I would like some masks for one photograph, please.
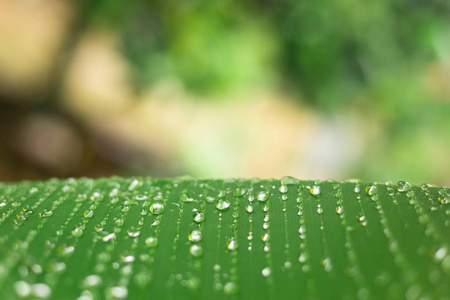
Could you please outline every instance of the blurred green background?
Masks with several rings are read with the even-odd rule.
[[[418,184],[426,182],[450,186],[450,2],[446,0],[316,1],[296,0],[188,1],[116,1],[0,0],[0,179],[5,181],[54,177],[127,175],[225,177],[279,177],[287,175],[311,179],[335,179],[358,178],[366,181],[407,180]]]

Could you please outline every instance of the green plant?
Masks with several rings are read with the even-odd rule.
[[[278,180],[223,180],[128,178],[115,177],[104,179],[74,179],[0,184],[0,299],[39,298],[66,299],[226,299],[450,299],[450,219],[449,190],[429,185],[412,186],[408,183],[367,184],[355,181],[340,182],[330,181],[302,181],[289,177]]]

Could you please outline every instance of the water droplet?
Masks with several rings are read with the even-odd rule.
[[[134,238],[140,236],[140,232],[138,231],[127,231],[127,235],[130,237]]]
[[[72,231],[72,235],[76,238],[78,238],[82,236],[83,235],[83,231],[84,232],[82,227],[77,227]]]
[[[183,202],[193,202],[193,198],[189,197],[190,196],[185,193],[184,193],[180,196],[180,200]]]
[[[268,190],[262,190],[264,191],[260,191],[257,195],[257,200],[261,202],[265,202],[266,201],[269,199],[269,195],[270,195]]]
[[[188,236],[189,241],[193,242],[197,242],[201,241],[202,237],[202,233],[198,230],[194,230],[190,232]]]
[[[238,288],[236,284],[232,282],[229,282],[224,285],[223,290],[226,295],[233,295],[237,294]]]
[[[288,187],[285,185],[281,185],[279,189],[279,191],[283,194],[287,193],[288,191]]]
[[[321,206],[320,207],[320,203],[317,207],[317,212],[318,214],[322,214],[323,212],[323,210]]]
[[[128,188],[128,190],[132,191],[133,190],[139,185],[139,181],[136,179],[132,181]]]
[[[124,206],[121,211],[124,213],[130,212],[129,211],[129,206]]]
[[[284,185],[294,185],[299,183],[299,180],[291,176],[286,176],[281,179],[281,184]]]
[[[152,214],[157,215],[164,213],[164,211],[165,209],[163,204],[159,203],[154,203],[150,206],[150,210]]]
[[[40,216],[44,218],[51,217],[53,214],[53,212],[54,211],[45,209],[39,213],[39,217]]]
[[[268,233],[264,233],[266,234],[261,235],[261,240],[264,242],[268,242],[270,239],[270,237]]]
[[[195,244],[191,246],[189,251],[192,256],[197,257],[197,258],[202,256],[203,252],[203,251],[202,247],[196,244]]]
[[[361,192],[360,191],[360,186],[358,185],[357,184],[354,188],[354,192],[357,193]]]
[[[410,183],[405,181],[398,181],[396,185],[396,188],[398,192],[406,192],[410,190],[411,190],[412,187]]]
[[[227,241],[227,249],[230,250],[236,250],[238,247],[238,243],[233,239],[235,238],[231,238],[231,239]]]
[[[145,243],[148,247],[153,248],[155,248],[158,244],[158,239],[155,237],[148,237],[145,241]]]
[[[262,270],[262,274],[264,277],[268,277],[270,275],[271,271],[269,267],[267,267]]]
[[[247,212],[252,213],[253,211],[253,206],[249,204],[249,206],[248,204],[245,208]]]
[[[315,185],[311,187],[310,188],[309,190],[310,192],[313,196],[318,196],[320,193],[320,187],[316,185]]]
[[[91,210],[86,210],[84,213],[84,217],[87,218],[92,218],[94,214],[95,213]]]
[[[235,193],[234,192],[235,197],[241,197],[245,195],[246,191],[245,189],[240,188],[236,188]]]
[[[226,200],[221,199],[220,198],[216,204],[216,208],[219,210],[224,210],[230,207],[230,202]]]
[[[306,260],[306,256],[304,252],[302,252],[299,257],[299,261],[300,263],[304,263]]]
[[[338,206],[337,208],[336,206],[336,211],[338,214],[342,214],[344,210],[342,206]]]
[[[378,191],[376,186],[375,185],[371,185],[366,187],[366,191],[367,195],[372,196],[376,194],[377,194]]]
[[[195,213],[194,217],[194,221],[197,223],[201,223],[205,220],[205,216],[204,213]]]
[[[112,234],[109,234],[102,238],[102,239],[104,242],[108,242],[110,240],[115,238],[115,233],[110,233]]]

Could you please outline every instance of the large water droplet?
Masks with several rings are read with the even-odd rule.
[[[284,194],[288,192],[288,187],[285,185],[281,185],[279,189],[280,192]]]
[[[164,211],[165,209],[163,204],[159,203],[154,203],[150,206],[150,210],[152,214],[157,215],[164,213]]]
[[[194,221],[197,223],[201,223],[205,220],[205,216],[204,213],[197,213],[199,212],[195,213],[194,217]]]
[[[269,195],[270,195],[268,190],[262,190],[264,191],[260,191],[257,195],[257,200],[261,202],[265,202],[266,201],[269,199]]]
[[[39,213],[40,216],[45,218],[50,217],[53,215],[53,212],[54,211],[45,209]]]
[[[221,199],[220,198],[216,204],[216,208],[219,210],[224,210],[230,207],[230,202],[226,200]]]
[[[266,233],[261,236],[261,240],[264,242],[268,242],[270,239],[270,237],[268,233]]]
[[[127,235],[130,237],[134,238],[140,236],[140,232],[138,231],[127,231]]]
[[[146,245],[151,248],[155,248],[158,244],[158,239],[155,237],[148,237],[145,241]]]
[[[396,188],[398,192],[405,192],[410,191],[412,187],[410,183],[405,181],[398,181],[396,185]]]
[[[192,199],[188,194],[184,193],[180,196],[180,200],[183,202],[191,202],[193,201],[193,197]]]
[[[195,244],[190,247],[190,254],[195,257],[201,257],[203,253],[203,250],[201,246]]]
[[[80,227],[76,227],[72,232],[72,235],[77,238],[81,237],[83,234],[83,228],[79,226]]]
[[[268,277],[270,275],[271,271],[269,267],[267,267],[262,270],[262,274],[264,277]]]
[[[194,230],[190,232],[188,236],[189,241],[193,242],[197,242],[201,241],[202,237],[202,233],[198,230]]]
[[[299,183],[299,180],[291,176],[286,176],[281,179],[281,184],[284,185],[294,185]]]
[[[320,193],[320,187],[316,185],[315,185],[311,187],[310,188],[309,190],[310,192],[313,196],[318,196]]]
[[[238,288],[236,284],[232,282],[229,282],[224,285],[223,290],[226,295],[233,295],[237,294]]]
[[[231,239],[227,241],[227,249],[232,250],[236,250],[238,247],[238,243],[233,239],[235,238],[231,238]]]
[[[91,210],[86,210],[84,213],[84,217],[87,218],[92,218],[94,214],[95,213]]]
[[[371,185],[366,187],[366,191],[367,195],[372,196],[376,194],[377,194],[378,191],[376,186],[375,185]]]

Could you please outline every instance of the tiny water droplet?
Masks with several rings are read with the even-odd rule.
[[[202,256],[203,252],[203,251],[202,247],[196,244],[195,244],[190,247],[190,254],[195,257],[197,257],[197,258]]]
[[[311,187],[310,186],[309,192],[310,190],[311,195],[316,196],[318,196],[320,193],[320,187],[316,185],[315,185]]]
[[[410,183],[405,181],[398,181],[396,185],[396,188],[398,192],[405,192],[410,191],[412,187]]]
[[[270,237],[268,233],[264,233],[266,234],[261,235],[261,240],[264,242],[268,242],[270,239]]]
[[[165,208],[163,204],[159,203],[152,203],[150,207],[150,212],[155,215],[158,215],[164,213]]]
[[[87,218],[92,218],[94,214],[95,213],[91,210],[86,210],[84,213],[84,217]]]
[[[270,275],[271,271],[269,267],[267,267],[262,270],[262,274],[264,277],[268,277]]]
[[[109,234],[103,237],[102,239],[104,242],[108,242],[110,240],[115,238],[115,233],[110,233],[112,234]]]
[[[155,248],[158,244],[158,239],[155,237],[148,237],[145,241],[145,243],[148,247],[153,248]]]
[[[265,202],[266,201],[269,199],[269,195],[270,195],[268,190],[262,190],[264,191],[260,191],[257,195],[257,200],[261,202]]]
[[[252,213],[253,211],[253,206],[249,204],[249,206],[248,204],[245,208],[248,213]]]
[[[237,294],[238,288],[236,284],[232,282],[229,282],[224,285],[223,290],[226,295],[233,295]]]
[[[342,213],[344,210],[342,206],[338,206],[337,208],[336,206],[336,211],[338,214],[342,214]]]
[[[227,241],[227,249],[230,250],[236,250],[238,247],[238,243],[233,239],[235,238],[231,238],[231,239]]]
[[[366,191],[367,195],[372,196],[376,194],[377,194],[378,191],[376,186],[375,185],[371,185],[366,187]]]
[[[354,190],[355,193],[359,193],[360,191],[360,186],[359,185],[355,185]]]
[[[45,209],[39,213],[39,217],[40,216],[44,218],[47,218],[52,216],[53,214],[53,212],[54,211]]]
[[[205,216],[204,213],[197,213],[199,212],[195,213],[194,217],[194,221],[197,223],[201,223],[205,220]]]
[[[216,208],[219,210],[224,210],[230,207],[230,202],[226,200],[221,199],[220,198],[216,204]]]
[[[180,196],[180,200],[183,202],[193,202],[193,198],[192,198],[188,195],[185,193],[184,193]]]
[[[197,242],[201,241],[202,237],[202,233],[198,230],[194,230],[190,232],[188,236],[189,241],[193,242]]]
[[[127,235],[130,237],[134,238],[140,236],[140,232],[138,231],[127,231]]]
[[[73,237],[79,238],[80,237],[83,235],[83,228],[81,227],[76,227],[72,232]]]
[[[284,176],[281,180],[281,184],[284,185],[294,185],[299,183],[299,180],[291,176]]]
[[[285,185],[281,185],[279,189],[279,191],[283,194],[287,193],[288,191],[288,187]]]

